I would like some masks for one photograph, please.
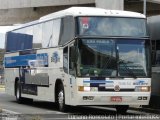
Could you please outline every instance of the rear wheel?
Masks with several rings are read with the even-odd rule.
[[[64,89],[63,85],[61,83],[58,88],[57,96],[56,100],[57,98],[58,109],[63,112],[66,110],[65,100]]]
[[[33,99],[27,98],[25,98],[21,97],[21,89],[22,91],[21,86],[19,79],[16,83],[15,93],[16,99],[17,102],[21,104],[22,103],[32,103],[33,101]]]
[[[23,102],[23,98],[21,96],[21,87],[19,79],[16,83],[16,89],[15,87],[16,92],[15,93],[17,102],[20,103],[21,103]]]
[[[117,114],[126,114],[127,111],[129,107],[128,105],[117,105],[116,107],[115,105],[117,112]]]

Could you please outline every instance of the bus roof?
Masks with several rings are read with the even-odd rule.
[[[146,18],[145,15],[144,15],[140,13],[127,11],[113,10],[108,10],[100,8],[92,7],[70,7],[70,8],[56,12],[52,13],[42,17],[38,20],[33,21],[28,23],[22,24],[23,25],[16,27],[16,28],[9,31],[13,31],[18,29],[21,28],[22,28],[35,24],[45,21],[57,18],[61,18],[65,16],[75,16],[73,17],[80,16],[108,16],[121,17],[125,17],[142,18]]]
[[[146,17],[143,14],[134,12],[127,11],[113,10],[108,10],[100,8],[92,7],[70,7],[70,8],[63,10],[47,15],[40,18],[40,21],[44,21],[50,19],[52,19],[65,16],[69,15],[74,16],[111,16],[126,17],[144,18]]]

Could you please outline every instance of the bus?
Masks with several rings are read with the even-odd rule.
[[[146,25],[146,17],[142,14],[133,12],[113,10],[107,10],[99,8],[85,7],[72,7],[67,9],[60,11],[41,17],[39,20],[27,23],[18,28],[7,32],[6,37],[6,52],[4,57],[5,71],[5,77],[6,93],[16,96],[16,100],[20,103],[24,102],[26,99],[31,100],[35,99],[49,101],[57,103],[58,107],[60,111],[65,111],[68,106],[78,106],[101,105],[110,105],[115,106],[117,112],[126,112],[130,105],[148,105],[150,99],[151,87],[150,41]]]
[[[152,48],[152,81],[151,98],[150,105],[152,106],[156,106],[156,107],[160,106],[159,102],[160,98],[160,86],[159,82],[160,74],[160,33],[159,35],[160,31],[160,15],[155,15],[157,16],[151,16],[147,18],[147,20],[150,36]]]

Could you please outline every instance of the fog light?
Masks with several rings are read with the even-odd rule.
[[[83,100],[93,100],[94,98],[94,96],[83,96]]]
[[[143,97],[143,100],[147,100],[147,97]]]
[[[142,100],[142,97],[138,97],[138,100]]]
[[[87,96],[83,96],[83,100],[87,100]]]

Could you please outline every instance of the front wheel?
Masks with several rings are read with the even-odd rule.
[[[62,84],[60,84],[58,88],[57,97],[57,102],[59,110],[60,111],[64,112],[66,109],[65,101],[64,88]]]
[[[115,108],[116,106],[117,114],[126,114],[127,111],[129,107],[128,105],[116,105]]]

